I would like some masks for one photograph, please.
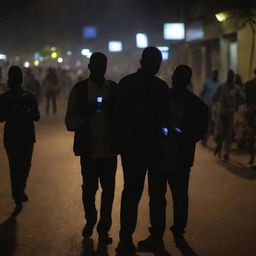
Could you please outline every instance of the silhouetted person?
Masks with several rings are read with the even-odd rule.
[[[253,166],[255,156],[256,146],[256,69],[254,69],[254,73],[255,77],[251,80],[247,82],[246,81],[245,87],[246,101],[247,109],[246,118],[247,116],[247,121],[249,128],[249,149],[250,157],[249,164]]]
[[[23,90],[22,86],[23,80],[22,70],[17,66],[11,66],[8,72],[8,82],[9,90],[1,95],[0,100],[0,121],[5,122],[4,135],[4,144],[7,154],[9,162],[11,180],[12,190],[12,196],[17,206],[21,207],[23,202],[27,201],[28,198],[24,191],[25,191],[28,176],[30,171],[33,148],[35,141],[35,134],[34,121],[38,121],[40,118],[37,102],[35,96],[30,92]]]
[[[214,151],[214,155],[218,155],[219,158],[221,158],[222,147],[224,142],[224,159],[227,160],[229,159],[229,154],[231,147],[233,137],[233,133],[234,115],[238,110],[239,105],[245,103],[245,96],[243,92],[240,87],[234,83],[234,72],[230,69],[227,75],[227,80],[224,84],[219,85],[213,96],[213,102],[215,106],[216,110],[216,120],[215,135],[216,147]]]
[[[212,72],[212,76],[203,83],[203,86],[200,96],[208,107],[209,112],[208,119],[209,117],[208,124],[208,132],[207,132],[202,140],[202,144],[203,146],[207,146],[207,142],[210,135],[213,134],[214,124],[212,113],[213,101],[213,96],[216,90],[219,85],[218,76],[218,70],[216,69],[215,68]]]
[[[168,85],[163,81],[155,76],[159,69],[162,59],[161,51],[154,47],[148,47],[143,51],[140,63],[141,67],[138,71],[125,77],[120,81],[117,92],[116,117],[118,139],[121,155],[124,179],[124,187],[122,192],[121,207],[121,219],[120,240],[117,249],[118,255],[132,255],[136,250],[132,240],[132,235],[136,227],[138,206],[143,191],[145,176],[148,170],[152,168],[154,161],[154,152],[157,139],[166,116],[167,105]]]
[[[107,65],[107,58],[103,53],[97,52],[92,54],[88,67],[91,73],[89,78],[77,83],[73,88],[70,94],[65,121],[68,131],[75,131],[74,144],[74,151],[75,155],[80,156],[82,177],[83,178],[82,193],[86,224],[81,234],[86,238],[91,237],[94,227],[97,222],[97,211],[95,205],[95,195],[98,189],[98,183],[100,182],[102,189],[101,201],[100,218],[97,225],[97,229],[99,236],[99,241],[107,244],[112,242],[111,236],[109,238],[108,232],[112,224],[112,220],[111,215],[114,196],[115,184],[115,178],[117,163],[116,153],[113,140],[113,111],[114,107],[116,84],[112,81],[104,79]]]
[[[24,88],[29,91],[33,93],[35,96],[38,102],[40,103],[41,97],[41,92],[40,83],[34,76],[31,70],[29,69],[28,68],[26,75],[24,79]]]
[[[56,73],[54,69],[50,68],[47,70],[47,74],[43,81],[43,85],[45,89],[46,97],[46,113],[49,114],[51,102],[52,102],[52,105],[53,113],[56,114],[57,110],[56,98],[58,93],[58,78]]]
[[[192,76],[192,72],[191,68],[185,65],[180,65],[174,71],[172,77],[172,87],[169,91],[168,121],[168,125],[165,129],[157,147],[158,155],[158,163],[155,168],[148,172],[149,191],[150,201],[150,218],[151,226],[149,230],[151,234],[148,238],[138,243],[138,249],[142,251],[149,251],[153,252],[163,247],[163,242],[162,238],[166,227],[166,200],[167,182],[172,192],[173,202],[173,218],[174,222],[170,229],[173,233],[175,242],[177,247],[182,247],[185,243],[183,235],[187,224],[188,212],[188,187],[189,183],[190,169],[193,165],[196,143],[203,137],[207,130],[208,122],[208,109],[205,103],[201,99],[187,89]]]

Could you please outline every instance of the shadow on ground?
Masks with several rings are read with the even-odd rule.
[[[16,216],[12,215],[10,217],[6,219],[3,223],[0,224],[0,255],[3,256],[12,256],[14,255],[14,251],[16,247],[17,242],[16,235],[16,226],[17,226],[15,217]]]

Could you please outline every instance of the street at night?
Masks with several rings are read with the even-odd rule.
[[[82,256],[91,255],[89,249],[83,249],[81,232],[84,225],[84,217],[81,196],[81,180],[79,158],[75,158],[72,151],[73,134],[66,131],[62,115],[58,115],[57,119],[53,116],[46,117],[42,108],[43,118],[37,125],[37,138],[27,190],[29,202],[25,203],[21,213],[14,219],[9,218],[15,206],[11,198],[10,182],[7,158],[1,143],[1,156],[0,160],[1,168],[0,191],[0,255],[27,256]],[[198,143],[195,165],[192,170],[189,193],[190,193],[189,222],[185,236],[189,244],[195,253],[200,256],[256,256],[256,245],[255,241],[256,233],[256,173],[242,166],[246,162],[246,158],[240,155],[232,156],[242,164],[226,165],[213,157],[212,151],[204,148]],[[108,248],[108,255],[115,255],[115,250],[118,240],[121,190],[123,185],[122,172],[119,160],[116,182],[116,187],[113,211],[113,223],[110,233],[113,238],[113,243]],[[134,237],[134,243],[148,236],[149,217],[147,187],[146,183],[139,209],[138,223]],[[172,235],[167,229],[164,236],[165,246],[171,255],[178,256],[183,254],[174,245]],[[170,226],[172,222],[172,204],[171,195],[168,190],[168,211],[167,225]],[[97,248],[97,234],[95,229],[92,237],[94,241],[94,248]],[[100,191],[97,195],[97,204],[99,207],[99,199]],[[137,253],[141,255],[152,255],[144,253]],[[60,107],[65,108],[65,103]]]

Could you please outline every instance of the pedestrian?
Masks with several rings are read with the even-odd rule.
[[[50,67],[51,68],[48,68],[46,76],[43,81],[43,87],[45,88],[46,98],[46,111],[47,115],[49,114],[51,102],[52,102],[52,106],[53,112],[55,115],[57,112],[57,105],[56,100],[58,92],[58,78],[56,73],[54,69]]]
[[[166,127],[164,123],[167,109],[167,105],[168,85],[162,80],[155,76],[159,69],[162,59],[161,51],[154,47],[146,47],[143,52],[140,63],[141,67],[138,71],[121,79],[117,91],[116,118],[118,140],[121,156],[123,170],[124,186],[122,193],[121,206],[121,226],[119,235],[120,239],[118,246],[116,249],[118,255],[133,255],[136,250],[132,238],[132,234],[134,233],[136,226],[139,201],[140,201],[144,186],[145,174],[152,168],[157,138],[162,127]]]
[[[166,200],[165,196],[167,191],[167,182],[172,193],[173,203],[173,224],[170,229],[173,234],[175,242],[177,247],[182,247],[187,245],[183,235],[187,224],[188,214],[188,190],[190,170],[193,165],[196,143],[204,136],[207,131],[208,123],[208,110],[207,105],[187,88],[190,82],[192,76],[192,72],[191,68],[185,65],[181,65],[175,68],[172,77],[172,88],[169,89],[168,124],[167,131],[162,137],[158,145],[158,163],[152,170],[148,172],[148,176],[150,203],[150,219],[151,227],[149,228],[150,236],[138,243],[138,250],[146,252],[158,252],[157,256],[166,254],[159,254],[164,249],[162,237],[165,231],[166,223]]]
[[[40,84],[39,80],[36,79],[32,71],[33,70],[28,69],[26,75],[25,79],[24,80],[24,88],[29,91],[33,93],[35,96],[38,102],[39,104],[41,100],[41,91]]]
[[[250,156],[249,165],[253,167],[256,150],[255,148],[256,146],[256,69],[254,69],[254,73],[255,77],[247,82],[246,81],[245,88],[246,100],[247,114],[246,112],[247,121],[249,129],[249,150]]]
[[[114,144],[113,113],[115,101],[116,82],[104,79],[107,65],[107,57],[102,53],[96,52],[91,55],[88,67],[90,71],[90,77],[77,83],[71,91],[69,98],[65,120],[67,130],[75,132],[74,141],[74,152],[76,156],[80,156],[81,172],[83,180],[82,191],[82,197],[86,222],[82,232],[83,238],[89,238],[93,233],[93,229],[97,222],[97,211],[95,205],[95,196],[98,189],[99,181],[102,188],[101,201],[100,218],[97,225],[97,230],[99,237],[99,242],[106,244],[112,243],[112,239],[108,233],[112,224],[112,219],[111,217],[115,186],[115,179],[117,164],[117,152]]]
[[[34,95],[30,92],[26,91],[22,88],[23,78],[22,70],[17,66],[10,66],[8,73],[8,84],[9,90],[4,93],[0,96],[0,121],[5,122],[4,133],[4,144],[9,162],[11,182],[12,192],[12,196],[18,208],[22,209],[22,203],[28,201],[28,197],[25,193],[25,189],[31,166],[31,162],[34,144],[35,142],[35,134],[34,121],[38,121],[40,118],[37,101]]]
[[[200,96],[205,103],[208,107],[209,114],[208,115],[209,120],[208,121],[208,130],[203,139],[202,140],[202,144],[203,146],[207,146],[208,139],[210,135],[212,135],[214,130],[213,111],[212,112],[213,101],[212,99],[215,92],[219,84],[218,78],[218,74],[219,74],[217,69],[214,69],[212,72],[211,78],[207,79],[203,84],[203,86]]]
[[[241,90],[244,90],[244,83],[242,81],[241,76],[237,73],[236,75],[235,73],[234,83],[240,86]]]
[[[234,72],[231,70],[229,70],[227,76],[227,81],[218,86],[217,90],[213,96],[213,101],[216,107],[216,124],[215,135],[216,147],[214,151],[214,155],[218,155],[220,159],[223,145],[224,142],[224,160],[229,160],[229,155],[233,138],[234,114],[238,111],[238,107],[245,102],[245,96],[243,92],[239,86],[234,83]]]

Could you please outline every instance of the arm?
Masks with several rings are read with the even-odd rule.
[[[32,101],[31,99],[32,103],[31,112],[30,114],[32,118],[33,121],[39,121],[40,119],[40,114],[37,101],[34,95],[32,95]]]
[[[74,131],[76,130],[86,122],[85,118],[81,117],[78,104],[78,100],[77,89],[75,85],[72,90],[69,97],[66,114],[65,117],[65,121],[66,127],[68,131]]]
[[[6,115],[3,102],[3,95],[0,95],[0,122],[4,122],[6,119]]]

